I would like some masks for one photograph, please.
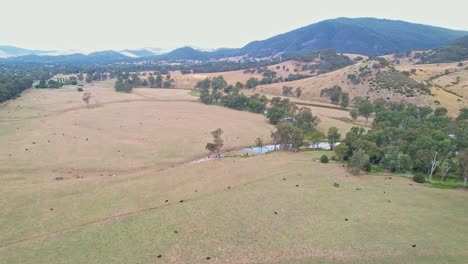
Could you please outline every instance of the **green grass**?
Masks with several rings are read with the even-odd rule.
[[[432,187],[442,189],[454,189],[462,187],[462,185],[460,184],[441,183],[439,182],[433,182],[431,185]]]
[[[434,175],[432,182],[433,183],[429,183],[431,187],[442,189],[454,189],[463,187],[463,182],[457,179],[453,178],[446,178],[444,182],[441,183],[440,180],[442,178],[435,176]]]
[[[197,96],[197,98],[200,94],[200,90],[194,89],[193,89],[189,91],[189,94],[193,96]]]
[[[381,166],[372,166],[372,168],[371,173],[378,174],[386,172],[386,169]]]

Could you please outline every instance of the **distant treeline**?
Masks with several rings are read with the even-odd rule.
[[[235,61],[221,61],[193,62],[189,61],[172,63],[151,62],[106,64],[106,59],[99,64],[80,64],[61,62],[63,63],[53,63],[45,65],[39,63],[17,60],[12,61],[6,60],[0,61],[0,102],[17,97],[23,91],[31,87],[37,81],[37,88],[57,88],[67,84],[75,84],[79,81],[85,81],[88,83],[98,80],[105,80],[111,78],[115,78],[123,74],[146,71],[155,72],[159,74],[166,75],[173,71],[180,71],[184,74],[195,73],[221,72],[238,70],[259,69],[291,59],[306,60],[313,60],[320,57],[321,62],[316,70],[326,71],[340,67],[346,66],[352,63],[348,58],[337,54],[333,50],[328,50],[317,53],[297,54],[292,55],[284,54],[279,58],[258,61],[254,60],[234,62]],[[266,74],[275,72],[267,71],[264,79],[258,81],[258,84],[266,84],[270,83],[295,80],[310,77],[310,75],[292,74],[284,80]],[[57,74],[75,74],[77,79],[62,81],[51,81],[50,78]]]
[[[3,102],[12,98],[16,97],[20,94],[26,89],[30,88],[33,83],[33,79],[29,76],[24,74],[17,74],[19,75],[4,72],[0,72],[0,102]]]

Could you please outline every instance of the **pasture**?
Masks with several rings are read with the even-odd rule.
[[[340,163],[320,164],[317,159],[326,151],[291,153],[274,153],[245,158],[233,157],[196,164],[185,164],[191,160],[208,155],[204,145],[212,139],[209,132],[219,127],[224,130],[225,149],[252,145],[257,136],[267,141],[273,128],[263,116],[200,103],[185,90],[137,89],[131,94],[116,93],[108,84],[85,85],[85,91],[93,93],[98,102],[98,107],[87,107],[81,100],[82,94],[70,89],[48,90],[30,89],[20,98],[3,105],[0,110],[0,204],[2,211],[0,218],[0,263],[346,263],[465,263],[467,256],[468,213],[466,209],[467,191],[430,188],[399,176],[373,175],[351,176]]]

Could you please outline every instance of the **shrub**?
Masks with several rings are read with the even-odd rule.
[[[372,170],[372,166],[370,162],[366,162],[363,167],[363,170],[367,172],[371,172]]]
[[[425,180],[425,175],[421,173],[416,173],[413,177],[413,181],[419,183],[424,183],[426,179]]]
[[[322,155],[320,159],[321,163],[328,163],[329,161],[329,159],[327,155]]]
[[[83,92],[83,88],[79,87],[77,89],[78,92]]]

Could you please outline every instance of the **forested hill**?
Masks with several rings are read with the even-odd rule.
[[[456,39],[468,34],[466,31],[459,31],[425,25],[417,24],[401,21],[371,18],[336,18],[338,19],[327,20],[301,28],[261,41],[253,42],[240,49],[245,53],[257,56],[264,56],[282,52],[318,51],[324,49],[333,49],[338,52],[368,55],[380,55],[412,50],[423,50],[436,48]]]
[[[423,63],[441,63],[456,62],[461,61],[468,60],[468,35],[465,36],[450,43],[444,46],[433,51],[433,53],[423,57],[421,61]]]

